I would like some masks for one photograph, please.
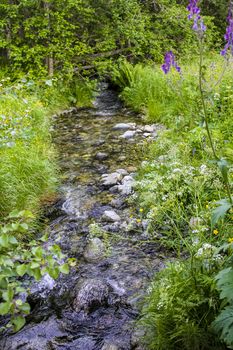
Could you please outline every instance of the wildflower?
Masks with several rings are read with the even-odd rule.
[[[219,232],[216,228],[213,232],[213,234],[217,236]]]
[[[141,209],[138,211],[142,213],[144,210],[143,208],[139,208]]]
[[[226,29],[226,34],[225,32],[224,38],[226,42],[224,49],[221,51],[221,55],[224,56],[226,56],[228,50],[230,49],[231,54],[233,55],[233,19],[232,2],[231,0],[230,5],[227,20],[228,21],[228,25]]]
[[[206,203],[206,209],[210,208],[209,207],[208,203],[207,205]]]
[[[164,59],[164,63],[161,67],[165,74],[166,74],[170,71],[171,67],[174,67],[179,73],[181,72],[181,68],[178,65],[175,60],[175,56],[172,51],[168,51],[165,55]]]
[[[228,239],[229,244],[230,243],[233,243],[233,237],[232,237]]]
[[[200,9],[198,6],[198,1],[200,0],[190,0],[190,2],[187,8],[187,9],[189,12],[188,19],[191,20],[192,18],[193,22],[193,30],[203,33],[205,30],[206,32],[206,27],[204,24],[203,20],[200,15]]]
[[[137,219],[136,221],[137,223],[141,223],[141,219]]]

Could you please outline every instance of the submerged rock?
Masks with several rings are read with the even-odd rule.
[[[127,131],[122,135],[119,137],[126,139],[130,139],[134,137],[136,133],[136,131],[132,131],[131,130]]]
[[[104,220],[110,222],[117,222],[121,221],[121,219],[119,215],[113,210],[106,210],[103,215],[102,218]]]
[[[97,160],[106,160],[108,158],[108,154],[103,152],[98,152],[95,157]]]
[[[134,127],[136,126],[131,124],[133,123],[120,123],[116,124],[113,128],[113,130],[128,130],[136,128]]]
[[[117,184],[121,181],[123,177],[122,174],[121,174],[117,172],[113,172],[115,173],[107,174],[103,174],[102,176],[102,180],[101,180],[103,185],[107,187],[116,185]]]
[[[107,303],[107,299],[109,294],[109,288],[107,284],[103,281],[96,279],[89,279],[77,285],[78,292],[74,300],[73,305],[74,310],[77,312],[83,311],[87,313],[101,306],[102,305]]]
[[[104,244],[98,237],[91,239],[86,248],[83,255],[84,255],[85,260],[88,262],[93,262],[97,261],[103,257],[105,253],[105,248]]]

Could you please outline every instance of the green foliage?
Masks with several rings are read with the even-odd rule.
[[[214,247],[206,244],[195,253],[192,257],[183,262],[173,262],[156,275],[155,279],[149,289],[149,294],[146,298],[142,313],[141,323],[145,326],[146,335],[145,340],[148,349],[159,350],[203,350],[214,349],[218,350],[226,348],[219,341],[211,329],[210,324],[214,319],[219,306],[219,300],[217,292],[215,291],[213,277],[216,269],[219,263],[214,254]]]
[[[188,54],[193,51],[194,37],[190,24],[187,20],[186,3],[178,4],[174,1],[160,0],[146,5],[144,1],[132,0],[113,0],[108,2],[101,0],[67,0],[66,2],[59,0],[46,1],[32,0],[19,1],[11,0],[10,2],[2,1],[0,5],[0,48],[3,59],[1,64],[13,68],[13,73],[17,70],[31,73],[42,76],[60,71],[67,73],[73,72],[75,68],[81,69],[81,73],[85,74],[93,69],[102,71],[106,63],[112,65],[115,58],[121,55],[134,61],[143,60],[154,60],[160,63],[164,52],[172,48],[179,54]],[[209,40],[210,46],[219,34],[217,28],[212,25],[212,19],[208,18],[204,19],[208,25],[210,36]]]
[[[65,81],[55,77],[50,79],[35,81],[29,78],[22,78],[12,84],[9,78],[3,78],[1,81],[0,111],[1,109],[0,118],[1,122],[0,129],[0,160],[2,165],[0,169],[0,190],[1,194],[0,211],[0,217],[7,216],[12,209],[16,209],[21,210],[28,209],[36,213],[40,207],[40,200],[43,198],[49,198],[56,188],[57,180],[57,171],[55,162],[56,152],[51,144],[50,127],[50,120],[49,115],[63,108],[67,108],[71,104],[79,106],[90,105],[93,94],[93,90],[95,82],[87,84],[85,81],[73,80]]]
[[[69,265],[64,262],[64,256],[61,252],[59,246],[55,245],[45,249],[42,244],[47,240],[46,235],[42,237],[37,241],[33,240],[28,243],[23,243],[18,240],[18,236],[23,234],[27,236],[28,224],[33,218],[32,212],[24,210],[20,212],[16,211],[10,213],[5,223],[0,226],[0,315],[11,315],[11,319],[7,327],[13,326],[14,331],[17,331],[25,325],[25,316],[30,313],[30,305],[25,301],[29,291],[26,280],[20,278],[26,275],[32,277],[38,281],[43,275],[48,274],[55,279],[59,276],[59,273],[69,273]]]

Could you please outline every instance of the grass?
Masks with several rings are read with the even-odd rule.
[[[58,171],[56,161],[56,152],[52,144],[50,132],[51,121],[50,115],[62,109],[68,108],[71,104],[79,106],[90,105],[92,96],[92,87],[83,82],[72,82],[68,84],[55,79],[51,80],[35,81],[24,79],[11,83],[10,78],[5,78],[1,79],[0,114],[1,123],[0,128],[0,160],[1,164],[0,173],[0,191],[1,195],[0,208],[0,218],[5,218],[12,210],[29,210],[38,215],[40,209],[42,200],[52,197],[58,181]]]

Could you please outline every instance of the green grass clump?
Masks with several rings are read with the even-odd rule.
[[[0,171],[0,191],[1,195],[0,208],[0,218],[4,218],[13,210],[29,210],[36,214],[40,208],[41,200],[45,198],[49,199],[53,194],[55,190],[57,182],[57,177],[56,154],[51,141],[50,128],[51,122],[50,115],[60,110],[68,108],[71,105],[82,106],[90,105],[93,95],[93,90],[94,84],[88,84],[84,81],[73,80],[66,83],[56,78],[48,80],[39,80],[35,81],[24,78],[12,83],[10,78],[3,78],[1,81],[0,112],[0,160],[1,164]]]

